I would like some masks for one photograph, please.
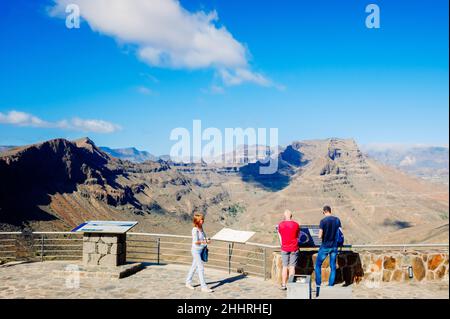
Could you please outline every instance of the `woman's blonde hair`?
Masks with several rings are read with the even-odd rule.
[[[202,226],[200,224],[200,220],[203,220],[204,222],[204,215],[201,213],[195,213],[193,219],[193,225],[196,227]]]

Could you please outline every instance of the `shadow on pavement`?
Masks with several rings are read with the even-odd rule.
[[[207,284],[214,284],[216,285],[209,287],[212,289],[214,289],[223,285],[226,284],[232,283],[239,280],[243,279],[247,277],[245,274],[241,274],[235,276],[223,279],[223,280],[211,282],[207,282]]]

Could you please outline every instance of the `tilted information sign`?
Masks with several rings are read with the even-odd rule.
[[[322,241],[319,237],[319,229],[320,231],[319,225],[305,225],[300,227],[300,231],[298,241],[299,247],[317,247],[321,245]]]
[[[214,236],[210,239],[230,242],[243,243],[247,242],[255,233],[256,232],[246,231],[240,231],[227,228],[224,228],[214,235]]]
[[[125,233],[135,226],[139,222],[133,221],[88,221],[81,224],[72,230],[72,232],[79,232],[100,233]]]

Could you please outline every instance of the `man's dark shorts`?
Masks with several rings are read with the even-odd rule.
[[[299,252],[297,251],[293,252],[289,252],[281,251],[282,263],[283,267],[294,267],[298,264],[297,263]]]

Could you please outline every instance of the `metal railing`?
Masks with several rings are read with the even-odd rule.
[[[19,260],[41,261],[50,260],[77,260],[82,258],[82,237],[80,234],[68,232],[34,232],[30,233],[26,232],[0,232],[0,261]]]
[[[416,250],[428,249],[445,250],[449,249],[449,243],[421,243],[417,244],[362,244],[348,245],[349,249],[360,250],[369,250],[396,249],[405,251],[409,249]],[[348,246],[343,246],[346,247]]]
[[[82,260],[82,233],[66,232],[34,232],[30,233],[14,232],[0,232],[0,262],[20,260],[40,261],[57,260]],[[279,251],[279,246],[248,242],[244,244],[219,241],[213,241],[209,246],[209,259],[206,267],[224,270],[230,273],[243,273],[265,278],[270,278],[272,262],[272,252]],[[132,261],[159,264],[175,263],[180,264],[191,264],[192,260],[191,253],[191,236],[149,233],[127,233],[127,260]],[[360,250],[377,250],[384,249],[404,251],[408,249],[416,250],[425,249],[448,250],[449,243],[442,244],[383,244],[345,245],[343,249]],[[318,250],[315,248],[301,249],[304,250]]]
[[[449,243],[419,243],[417,244],[346,244],[338,248],[342,250],[365,251],[393,250],[405,251],[410,250],[422,250],[427,249],[440,250],[438,251],[445,250],[449,250]],[[311,251],[318,250],[321,246],[317,246],[313,247],[304,247],[306,248],[301,247],[299,251]]]
[[[214,268],[228,271],[230,273],[244,273],[261,277],[266,279],[270,276],[269,272],[271,265],[271,259],[267,256],[277,247],[250,243],[243,244],[218,241],[214,241],[208,245],[209,249],[209,257],[206,267]],[[191,252],[192,240],[190,236],[144,233],[127,233],[127,259],[132,261],[153,262],[158,264],[165,263],[192,264],[192,259]]]
[[[82,245],[83,241],[82,234],[70,232],[34,232],[30,233],[12,232],[0,232],[0,261],[26,260],[31,261],[66,260],[82,260]],[[225,270],[231,273],[241,273],[265,278],[270,278],[272,259],[268,257],[279,247],[275,246],[253,243],[244,244],[219,241],[214,241],[207,246],[210,248],[208,262],[205,267]],[[146,233],[127,233],[127,261],[161,264],[175,263],[180,264],[192,264],[191,250],[192,240],[190,236]]]

